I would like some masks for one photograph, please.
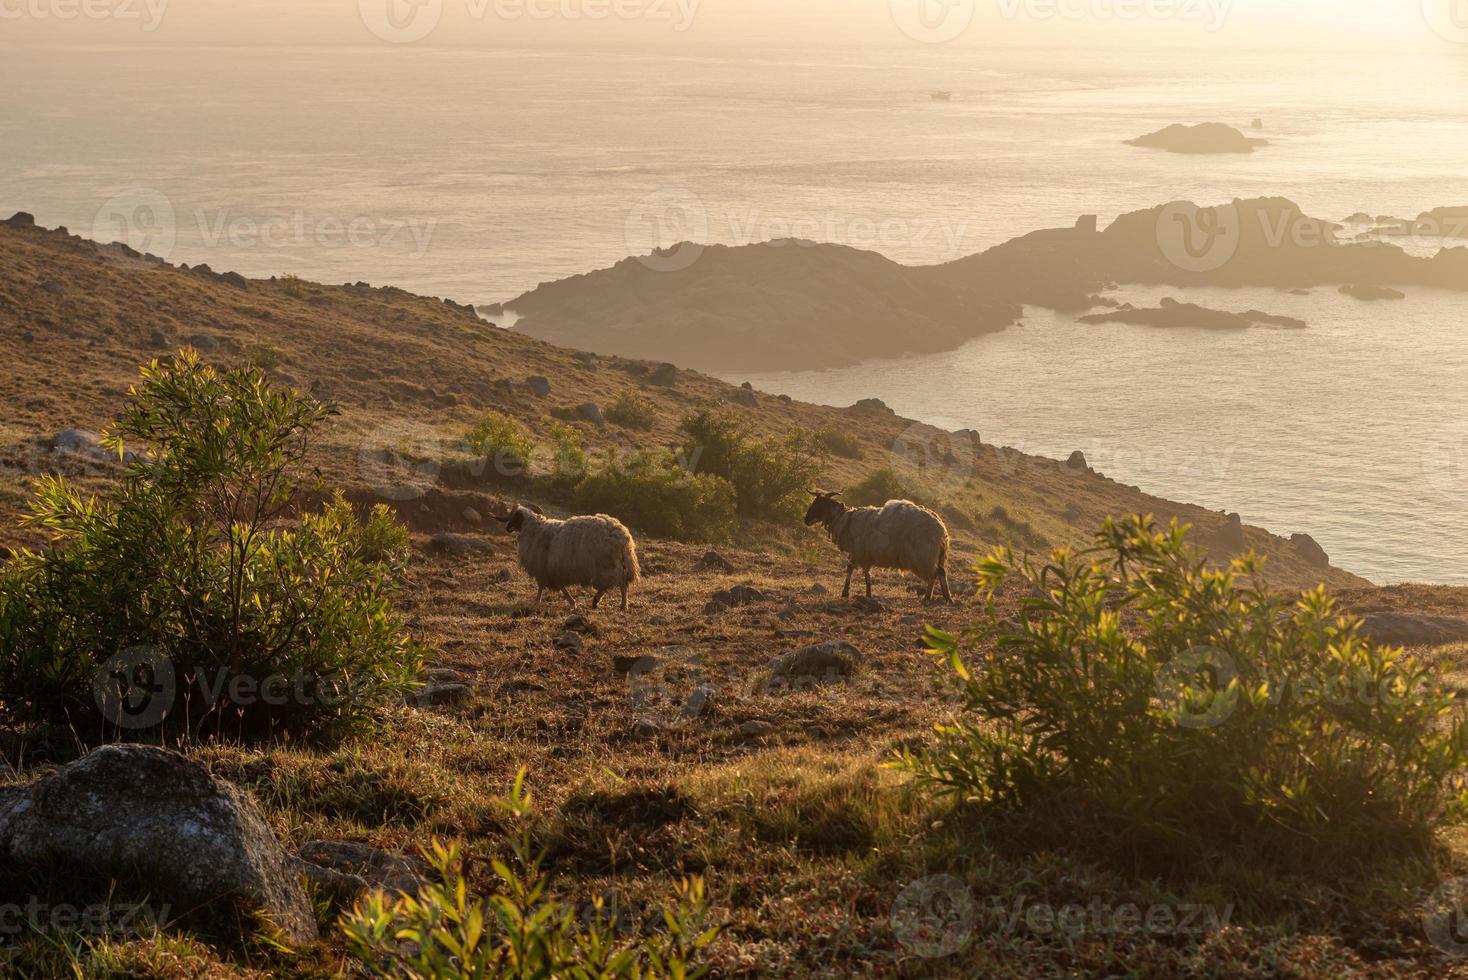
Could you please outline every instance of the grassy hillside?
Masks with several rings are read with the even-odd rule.
[[[969,443],[870,406],[846,409],[798,404],[654,364],[580,354],[489,326],[466,307],[365,285],[325,286],[288,279],[246,282],[106,251],[60,232],[0,226],[0,544],[35,545],[41,538],[13,527],[31,478],[59,468],[96,488],[116,475],[110,464],[53,455],[49,437],[68,427],[100,428],[122,405],[140,362],[191,344],[219,363],[257,362],[277,380],[331,398],[340,409],[315,457],[324,485],[346,487],[358,503],[388,499],[413,530],[417,552],[402,596],[415,634],[472,692],[454,705],[392,708],[379,735],[333,747],[202,745],[189,750],[254,793],[288,846],[326,837],[409,851],[436,837],[462,837],[477,859],[502,854],[502,816],[493,803],[523,766],[543,808],[537,834],[562,885],[577,896],[614,891],[640,912],[681,875],[704,874],[723,933],[711,954],[716,976],[993,975],[1443,975],[1455,963],[1425,941],[1415,910],[1431,872],[1362,873],[1354,884],[1325,889],[1258,867],[1189,868],[1162,880],[951,809],[878,764],[925,739],[956,703],[920,642],[925,623],[957,631],[977,618],[969,566],[997,543],[1034,551],[1086,540],[1106,515],[1145,512],[1187,521],[1219,560],[1236,551],[1223,515],[1155,498],[1082,469]],[[879,609],[837,599],[843,563],[831,543],[800,527],[748,522],[718,548],[733,571],[704,566],[707,542],[641,541],[645,575],[628,614],[604,609],[575,625],[560,604],[531,605],[534,590],[514,564],[513,545],[482,518],[501,503],[520,498],[560,513],[569,500],[544,461],[514,478],[480,472],[458,441],[487,410],[513,418],[540,443],[588,401],[605,409],[630,390],[653,403],[650,429],[570,420],[592,454],[677,444],[681,419],[706,407],[729,411],[764,436],[826,432],[825,485],[851,487],[884,467],[947,516],[955,538],[954,581],[966,584],[957,607],[923,607],[904,578],[878,574]],[[25,947],[19,967],[41,976],[77,955],[99,976],[329,975],[354,968],[336,942],[299,956],[188,940],[133,940],[70,953],[39,942]],[[1459,616],[1468,606],[1457,589],[1379,592],[1346,571],[1315,566],[1298,545],[1250,527],[1244,541],[1267,556],[1270,581],[1285,589],[1329,582],[1364,607],[1413,610],[1421,597],[1436,614]],[[963,953],[939,958],[904,930],[900,909],[942,874],[961,876],[974,899]],[[783,691],[766,683],[772,656],[824,640],[848,640],[864,653],[864,667],[849,684]],[[1077,932],[1028,917],[1027,910],[1094,906],[1208,911],[1160,933],[1105,921]],[[0,750],[20,776],[74,751],[60,739],[22,745],[0,731]],[[750,584],[763,596],[731,610],[706,608],[717,590]],[[481,539],[489,549],[458,554],[443,531]],[[702,712],[683,710],[700,684],[715,688]],[[652,655],[651,672],[629,679],[626,661]],[[1016,613],[1022,594],[1003,593],[999,613]],[[546,377],[551,393],[538,397],[523,382]],[[571,626],[580,631],[580,647],[557,644]],[[1435,652],[1454,671],[1462,650]]]

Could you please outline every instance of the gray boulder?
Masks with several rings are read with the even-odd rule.
[[[588,402],[578,406],[576,410],[578,416],[582,419],[599,426],[605,424],[605,419],[604,414],[600,406],[595,403]]]
[[[527,379],[525,383],[527,388],[535,395],[541,397],[545,397],[549,395],[551,391],[551,386],[549,380],[543,376],[532,376]]]
[[[148,887],[153,899],[181,910],[227,910],[247,921],[261,914],[292,944],[307,944],[319,938],[315,914],[301,883],[299,871],[280,845],[256,804],[235,785],[213,777],[205,766],[174,752],[149,746],[115,745],[99,748],[81,760],[25,786],[0,790],[0,865],[25,869],[57,879],[101,873]]]
[[[860,650],[848,642],[834,641],[802,648],[776,657],[768,664],[771,678],[779,680],[820,680],[845,678],[854,674],[864,659]]]
[[[488,554],[494,551],[493,545],[485,539],[473,536],[449,533],[437,533],[430,538],[430,548],[435,552],[454,555]]]

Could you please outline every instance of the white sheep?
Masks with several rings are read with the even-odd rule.
[[[952,603],[946,566],[951,536],[938,514],[909,501],[890,501],[882,507],[851,508],[835,499],[840,493],[811,491],[814,499],[804,519],[807,526],[824,525],[834,543],[849,559],[842,596],[849,597],[853,572],[860,567],[864,573],[868,598],[872,595],[871,568],[876,567],[909,571],[927,584],[924,602],[932,601],[935,586],[940,584],[944,600]]]
[[[518,556],[520,565],[538,585],[536,601],[540,602],[546,589],[560,592],[574,609],[578,604],[568,589],[574,585],[595,589],[592,608],[597,608],[603,596],[614,588],[620,590],[622,611],[628,609],[628,588],[640,579],[640,569],[634,539],[626,527],[616,519],[605,515],[575,517],[567,520],[551,519],[520,505],[507,517],[497,517],[509,533],[518,535]]]

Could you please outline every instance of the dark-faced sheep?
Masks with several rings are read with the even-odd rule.
[[[591,608],[597,608],[604,595],[613,589],[621,591],[621,609],[628,609],[628,588],[640,579],[640,569],[634,539],[626,527],[614,518],[603,515],[576,517],[566,520],[551,519],[522,506],[506,517],[498,517],[509,533],[518,535],[518,556],[520,565],[538,585],[536,601],[540,602],[547,589],[558,592],[575,608],[577,603],[569,588],[588,587],[595,590]]]
[[[805,517],[806,526],[823,525],[836,545],[849,559],[842,596],[849,597],[853,572],[860,567],[864,573],[868,598],[872,595],[871,568],[887,568],[910,572],[926,583],[925,602],[931,601],[935,586],[940,586],[944,601],[952,602],[946,567],[951,538],[942,519],[931,511],[909,501],[890,501],[882,507],[851,508],[836,499],[840,492],[812,492],[814,499]]]

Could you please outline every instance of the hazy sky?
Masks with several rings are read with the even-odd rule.
[[[881,43],[1144,45],[1273,47],[1388,47],[1468,51],[1468,0],[0,0],[0,42],[358,44],[383,42],[445,44],[644,43],[696,44],[762,42],[789,44]]]

